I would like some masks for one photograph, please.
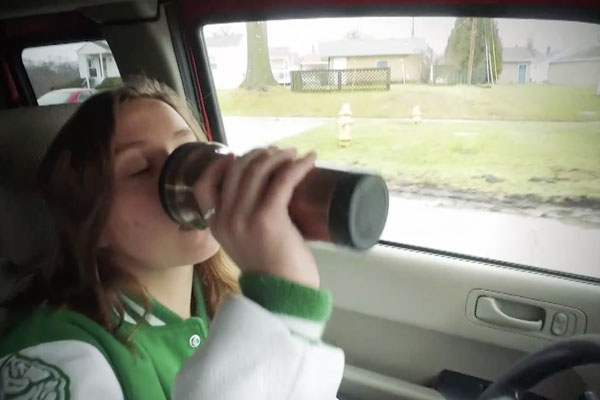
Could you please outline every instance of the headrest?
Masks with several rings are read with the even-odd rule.
[[[77,108],[77,104],[57,105],[0,110],[0,258],[16,263],[25,262],[40,252],[52,239],[53,233],[46,207],[36,185],[36,177],[37,169],[48,147],[60,129]]]

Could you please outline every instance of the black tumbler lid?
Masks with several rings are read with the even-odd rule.
[[[381,176],[372,174],[358,173],[352,173],[338,182],[334,191],[329,212],[329,231],[334,243],[345,245],[357,249],[368,249],[377,243],[383,231],[387,218],[389,203],[389,194],[386,183]]]

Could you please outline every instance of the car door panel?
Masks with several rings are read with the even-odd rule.
[[[538,350],[551,341],[470,322],[466,315],[468,295],[477,288],[569,307],[579,310],[586,315],[585,333],[600,333],[600,311],[597,306],[600,295],[600,286],[596,283],[575,278],[565,278],[533,270],[487,264],[481,262],[388,246],[379,245],[367,252],[358,252],[339,249],[323,244],[314,244],[313,249],[320,267],[322,285],[333,291],[335,309],[325,335],[326,340],[342,347],[346,352],[348,364],[423,385],[432,385],[440,371],[449,369],[488,380],[497,378],[520,358],[530,352]],[[538,390],[552,398],[575,398],[587,387],[596,389],[600,379],[600,367],[589,367],[576,372],[567,371],[542,384]]]

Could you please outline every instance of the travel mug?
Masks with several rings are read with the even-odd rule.
[[[323,241],[362,250],[370,248],[378,242],[386,221],[389,203],[389,193],[385,182],[382,177],[376,174],[333,168],[315,167],[296,187],[288,208],[291,219],[306,240]],[[207,166],[212,162],[231,153],[227,146],[214,142],[192,142],[178,147],[166,160],[161,171],[159,183],[159,194],[162,206],[170,218],[186,229],[206,229],[207,225],[197,204],[192,188]]]

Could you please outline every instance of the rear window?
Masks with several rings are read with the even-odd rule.
[[[390,213],[382,239],[392,242],[600,278],[600,39],[600,25],[565,21],[477,18],[417,17],[299,19],[210,25],[203,28],[228,144],[239,153],[270,144],[297,147],[301,152],[316,151],[321,160],[377,171],[386,179],[390,192]]]
[[[106,41],[102,40],[26,48],[22,54],[22,60],[39,105],[83,102],[96,91],[120,85],[121,81],[119,70],[111,50]]]

